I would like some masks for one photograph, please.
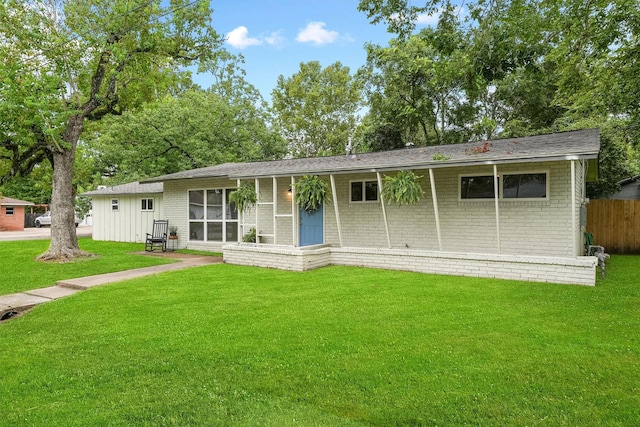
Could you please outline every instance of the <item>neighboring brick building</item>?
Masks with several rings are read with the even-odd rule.
[[[34,205],[31,202],[14,199],[6,197],[2,197],[0,200],[0,231],[20,231],[24,230],[25,220],[25,207]]]

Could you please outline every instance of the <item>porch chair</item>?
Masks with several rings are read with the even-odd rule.
[[[606,260],[610,258],[609,254],[605,252],[605,248],[600,245],[593,245],[593,234],[589,232],[584,232],[585,248],[585,255],[590,256],[595,256],[598,260],[598,265],[601,271],[601,277],[605,279],[606,271]]]
[[[169,220],[154,220],[153,223],[152,233],[146,233],[145,247],[145,251],[153,251],[155,247],[160,247],[164,253],[167,249],[168,221]]]

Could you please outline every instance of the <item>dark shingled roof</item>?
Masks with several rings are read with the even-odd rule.
[[[489,164],[532,162],[578,159],[596,159],[600,148],[600,137],[598,128],[551,134],[449,145],[410,148],[390,151],[326,157],[318,157],[242,163],[229,163],[160,176],[142,182],[159,182],[172,180],[223,177],[234,179],[279,176],[297,176],[307,174],[321,174],[395,170],[404,169],[435,168]]]
[[[122,195],[137,194],[144,194],[163,193],[163,185],[161,182],[147,183],[132,182],[126,184],[111,186],[83,193],[82,196]]]

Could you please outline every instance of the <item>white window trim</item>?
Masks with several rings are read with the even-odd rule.
[[[14,216],[15,214],[15,207],[13,206],[5,206],[5,215],[8,216]],[[9,213],[9,210],[11,210],[11,213]]]
[[[117,198],[113,199],[110,199],[111,203],[110,204],[112,213],[113,212],[119,212],[119,199]],[[115,210],[114,208],[115,206]]]
[[[155,211],[155,198],[149,197],[142,197],[140,200],[141,205],[140,203],[141,211],[144,212],[151,212]],[[142,207],[142,203],[145,199],[147,201],[146,204],[147,207],[145,208]],[[151,201],[152,203],[152,207],[150,210],[148,207],[148,202]]]
[[[498,173],[499,195],[498,200],[506,202],[521,202],[525,201],[534,202],[544,202],[549,200],[550,188],[550,169],[537,170],[526,171],[522,170],[501,172]],[[543,172],[546,176],[546,197],[532,198],[503,198],[503,187],[504,179],[500,179],[502,176],[542,174]],[[486,198],[462,198],[462,178],[465,177],[488,176],[493,176],[493,173],[462,173],[458,175],[458,185],[457,196],[459,202],[493,202],[496,197]]]
[[[234,219],[227,219],[226,205],[228,204],[227,195],[227,190],[236,190],[238,187],[217,187],[215,188],[212,187],[208,188],[192,188],[187,190],[186,199],[187,197],[187,222],[190,228],[190,223],[202,223],[204,226],[204,235],[202,240],[197,240],[191,239],[191,233],[189,232],[188,238],[190,242],[201,243],[227,243],[226,236],[226,228],[229,223],[235,222],[237,228],[237,224],[240,220],[240,215],[238,211],[238,218]],[[214,219],[210,220],[206,218],[206,195],[207,191],[211,191],[214,190],[221,190],[223,193],[223,219],[218,220]],[[191,219],[189,215],[189,208],[190,204],[189,193],[193,191],[204,191],[204,202],[203,207],[204,211],[202,219]],[[210,222],[219,223],[223,224],[222,235],[223,240],[207,240],[207,223]],[[238,240],[234,242],[239,241],[242,237],[238,236]]]
[[[365,200],[366,191],[365,187],[365,183],[370,182],[375,183],[377,187],[379,182],[374,178],[370,179],[357,179],[349,180],[349,203],[358,204],[364,204],[379,203],[380,199],[380,188],[377,188],[376,200]],[[355,201],[352,200],[352,183],[357,182],[362,184],[362,190],[363,200]]]

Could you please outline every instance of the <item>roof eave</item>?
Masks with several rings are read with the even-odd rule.
[[[358,173],[364,173],[368,172],[373,173],[412,169],[433,169],[480,166],[485,165],[487,166],[503,164],[532,163],[537,163],[555,161],[589,160],[598,158],[598,153],[590,152],[576,153],[568,155],[552,156],[540,156],[531,158],[491,159],[479,159],[470,161],[466,160],[451,161],[421,162],[409,163],[385,167],[370,167],[354,168],[348,167],[328,169],[321,169],[305,171],[296,171],[273,174],[273,173],[250,175],[228,175],[228,179],[254,179],[259,178],[282,177],[301,176],[310,174],[317,175],[324,175]]]

